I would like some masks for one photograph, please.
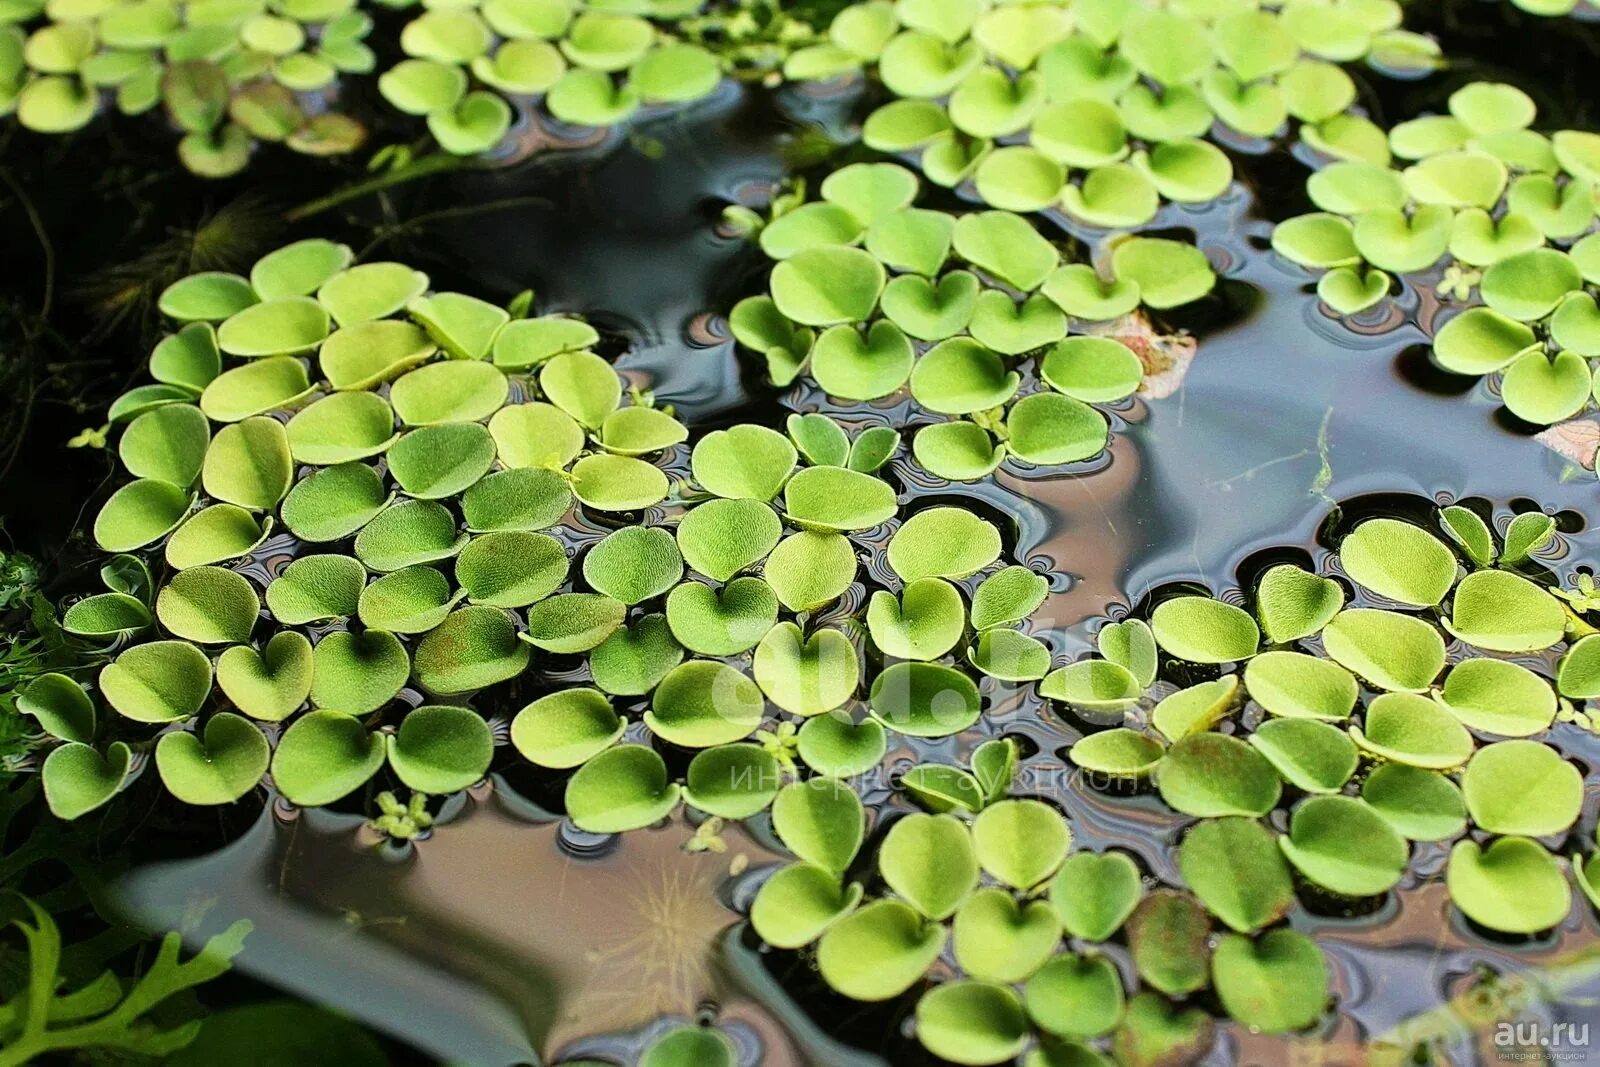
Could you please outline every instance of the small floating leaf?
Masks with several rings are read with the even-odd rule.
[[[1234,930],[1248,932],[1272,923],[1285,914],[1294,902],[1293,887],[1289,871],[1271,833],[1253,819],[1235,817],[1205,820],[1193,828],[1185,838],[1178,854],[1182,876],[1207,909]]]
[[[1526,837],[1509,836],[1494,840],[1486,849],[1470,839],[1458,842],[1452,850],[1446,878],[1451,900],[1473,922],[1504,933],[1531,934],[1553,927],[1567,917],[1571,904],[1571,891],[1556,860],[1538,843]]]
[[[678,805],[682,787],[670,781],[665,763],[657,753],[644,745],[624,744],[607,749],[586,762],[568,782],[565,801],[568,817],[580,828],[592,833],[618,833],[651,825],[668,815]]]
[[[1150,622],[1156,641],[1168,652],[1178,658],[1197,663],[1220,663],[1247,659],[1254,655],[1260,641],[1260,633],[1254,620],[1242,608],[1203,596],[1185,596],[1162,602],[1152,614]]]
[[[271,769],[274,784],[290,802],[306,808],[332,803],[366,783],[384,762],[385,750],[382,735],[370,733],[355,717],[340,711],[320,710],[310,712],[295,721],[280,739],[273,754]]]
[[[1534,837],[1563,833],[1577,820],[1583,797],[1583,776],[1577,769],[1550,746],[1527,740],[1510,740],[1484,746],[1471,758],[1461,779],[1462,792],[1474,823],[1491,834],[1517,834]]]
[[[1338,663],[1381,689],[1408,692],[1421,692],[1427,689],[1444,665],[1445,653],[1443,640],[1436,629],[1423,620],[1393,612],[1370,609],[1345,609],[1324,627],[1323,636],[1326,651]]]
[[[1281,788],[1277,774],[1269,762],[1246,743],[1228,735],[1206,733],[1186,736],[1168,750],[1157,773],[1157,782],[1162,798],[1173,808],[1186,814],[1207,818],[1235,815],[1261,816],[1277,804]]]
[[[215,805],[232,803],[254,789],[268,768],[270,757],[269,744],[256,726],[239,716],[224,712],[211,716],[205,727],[203,738],[192,733],[174,732],[163,734],[156,747],[155,757],[158,771],[168,790],[183,803],[195,805]]]
[[[1099,942],[1109,939],[1131,915],[1143,894],[1143,887],[1138,869],[1127,855],[1119,851],[1099,853],[1081,851],[1069,856],[1054,878],[1050,892],[1050,901],[1068,934],[1083,940]]]
[[[1328,968],[1321,951],[1312,939],[1291,929],[1274,929],[1253,942],[1237,934],[1226,935],[1218,944],[1212,961],[1213,979],[1218,995],[1229,1015],[1244,1026],[1266,1033],[1282,1033],[1306,1028],[1324,1013],[1328,994]]]

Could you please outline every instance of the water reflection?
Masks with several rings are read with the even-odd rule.
[[[256,922],[239,966],[388,1029],[444,1060],[482,1064],[536,1062],[572,1053],[632,1057],[662,1016],[688,1022],[702,1016],[748,1036],[749,1064],[798,1065],[835,1050],[793,1019],[794,1036],[778,1026],[726,958],[725,941],[741,919],[728,905],[734,871],[771,864],[781,858],[735,825],[723,829],[726,853],[683,851],[694,831],[679,818],[653,829],[602,839],[600,851],[587,854],[564,845],[560,821],[528,821],[525,804],[504,803],[485,785],[414,847],[384,846],[360,819],[321,811],[297,812],[268,807],[245,837],[207,859],[147,867],[122,885],[128,908],[144,923],[182,927],[198,941],[241,915]]]

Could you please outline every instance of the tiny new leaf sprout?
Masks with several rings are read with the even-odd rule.
[[[745,298],[731,310],[728,321],[737,343],[764,359],[775,385],[786,386],[804,374],[822,392],[849,402],[879,402],[908,390],[918,406],[945,419],[920,427],[910,442],[917,463],[944,480],[981,479],[1012,454],[1024,463],[1052,466],[1091,460],[1108,444],[1108,420],[1091,405],[1118,403],[1142,388],[1145,366],[1128,346],[1110,336],[1068,336],[1069,316],[1100,322],[1133,312],[1143,290],[1147,307],[1161,309],[1186,304],[1209,293],[1216,279],[1204,256],[1188,245],[1149,237],[1128,237],[1103,259],[1112,279],[1104,284],[1089,264],[1061,265],[1061,252],[1020,215],[1001,210],[955,216],[913,205],[921,184],[912,171],[893,163],[859,163],[835,171],[820,187],[820,198],[795,205],[782,198],[758,234],[761,247],[773,261],[768,293]],[[871,473],[891,456],[898,441],[885,430],[877,444],[864,437],[839,461],[845,439],[815,414],[790,419],[790,437],[811,462]],[[775,483],[771,478],[742,488],[704,484],[720,496],[754,496]],[[1103,285],[1119,286],[1134,299],[1112,304],[1101,293]],[[1032,360],[1041,392],[1023,390],[1023,372]],[[751,440],[752,446],[782,465],[775,445]]]
[[[1392,273],[1412,278],[1446,262],[1440,294],[1465,303],[1476,290],[1483,304],[1461,310],[1445,320],[1433,339],[1433,360],[1448,373],[1496,379],[1496,395],[1514,417],[1540,426],[1561,423],[1587,410],[1595,395],[1593,358],[1600,355],[1600,315],[1596,315],[1594,254],[1592,186],[1597,174],[1585,147],[1592,135],[1576,131],[1535,132],[1536,106],[1526,94],[1507,84],[1474,81],[1450,94],[1447,113],[1403,121],[1373,148],[1354,151],[1318,144],[1330,161],[1308,179],[1307,192],[1317,211],[1286,220],[1273,233],[1274,250],[1307,269],[1324,271],[1317,288],[1325,303],[1340,314],[1357,314],[1386,297]],[[1468,555],[1485,566],[1479,530],[1469,528]]]
[[[309,157],[350,153],[365,143],[366,129],[338,109],[341,75],[368,75],[375,67],[374,52],[364,43],[374,19],[354,4],[246,6],[223,10],[119,1],[94,5],[22,5],[5,16],[0,48],[6,55],[3,109],[27,129],[43,134],[67,134],[84,128],[106,109],[132,117],[159,110],[181,136],[176,153],[186,170],[203,178],[224,178],[244,170],[257,142],[279,143]],[[293,280],[326,265],[326,250],[287,252],[261,269],[261,298],[275,297],[281,279]],[[191,369],[203,360],[170,348],[161,358],[168,370]],[[211,299],[227,299],[226,292],[214,292]]]

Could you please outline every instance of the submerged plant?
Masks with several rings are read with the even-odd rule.
[[[373,21],[353,0],[302,0],[273,5],[175,4],[109,0],[81,5],[25,3],[10,6],[0,20],[0,112],[13,111],[22,126],[41,133],[64,134],[83,128],[108,106],[133,116],[160,109],[182,135],[177,151],[185,167],[203,177],[227,177],[245,168],[255,142],[283,143],[296,152],[317,156],[347,153],[359,147],[367,136],[359,122],[327,107],[336,98],[340,75],[370,73],[376,61],[364,42]]]
[[[167,1027],[153,1019],[166,1001],[225,972],[252,926],[244,919],[207,941],[195,958],[179,963],[181,939],[177,932],[165,935],[157,955],[140,977],[126,988],[111,970],[76,989],[65,989],[60,971],[63,948],[60,932],[51,915],[33,901],[19,897],[27,914],[12,921],[27,943],[26,975],[19,991],[0,1006],[0,1063],[9,1067],[80,1050],[107,1050],[122,1055],[165,1057],[192,1042],[202,1026],[198,1019]]]

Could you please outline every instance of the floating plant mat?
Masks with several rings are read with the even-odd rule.
[[[653,824],[686,799],[710,815],[742,819],[768,806],[795,760],[842,774],[876,766],[890,734],[941,738],[969,728],[980,715],[979,678],[1023,682],[1045,673],[1049,650],[1018,628],[1045,597],[1046,579],[1005,559],[1001,528],[963,508],[927,505],[906,513],[882,471],[902,445],[887,427],[849,432],[825,415],[794,416],[783,431],[743,424],[697,436],[643,393],[627,394],[614,368],[590,350],[600,336],[580,318],[518,315],[464,294],[430,291],[428,277],[398,262],[353,264],[343,247],[308,239],[266,256],[246,276],[199,274],[170,287],[160,305],[180,325],[151,354],[151,373],[168,392],[137,389],[113,405],[120,457],[133,479],[111,493],[94,521],[107,590],[72,603],[62,625],[85,639],[117,639],[96,682],[100,708],[75,681],[56,675],[28,701],[43,726],[66,743],[45,761],[46,788],[59,815],[77,817],[108,801],[134,769],[121,735],[153,748],[156,774],[181,801],[230,804],[267,776],[289,801],[314,806],[337,802],[378,776],[421,794],[450,794],[482,778],[494,758],[496,731],[466,701],[507,682],[527,698],[508,725],[510,745],[533,765],[561,775],[570,817],[589,832],[614,832]],[[863,586],[862,545],[881,546],[890,567]],[[286,550],[261,566],[254,557],[276,533]],[[847,625],[844,614],[865,607],[865,625]]]
[[[1592,810],[1580,798],[1596,749],[1584,724],[1591,585],[1571,572],[1591,554],[1576,516],[1353,505],[1308,566],[1238,572],[1240,592],[1167,589],[1093,633],[1102,654],[1083,657],[1082,627],[1062,631],[1058,597],[1043,601],[1042,573],[1106,568],[1059,549],[1059,500],[1115,482],[1049,470],[1020,491],[1007,471],[962,487],[927,477],[906,423],[841,395],[793,421],[745,412],[697,425],[670,407],[676,346],[607,366],[616,348],[577,318],[437,292],[409,266],[351,277],[348,254],[328,243],[168,297],[187,324],[151,364],[157,381],[121,403],[111,440],[138,490],[121,489],[95,529],[106,549],[103,594],[66,604],[65,624],[83,642],[112,648],[103,676],[63,677],[29,692],[28,711],[60,739],[53,802],[66,815],[89,814],[120,788],[168,789],[181,807],[271,796],[267,781],[304,807],[275,806],[253,838],[281,833],[315,845],[325,868],[293,869],[302,897],[374,922],[363,935],[450,965],[423,942],[462,943],[441,897],[398,908],[357,867],[382,863],[397,886],[422,892],[418,864],[386,864],[408,853],[434,871],[493,805],[506,835],[483,850],[612,853],[665,841],[674,876],[697,871],[696,938],[749,914],[709,955],[757,1007],[722,988],[713,1025],[689,1028],[693,995],[659,1008],[666,1017],[616,1038],[564,1046],[569,1056],[660,1063],[780,1062],[792,1049],[765,1013],[784,1015],[806,1062],[847,1062],[793,1007],[893,1063],[1021,1059],[1031,1066],[1241,1050],[1270,1059],[1296,1027],[1346,1023],[1385,1048],[1407,1049],[1381,1013],[1423,1010],[1454,990],[1436,973],[1557,961],[1594,937]],[[1326,517],[1306,489],[1339,494],[1374,472],[1459,490],[1504,483],[1554,510],[1592,495],[1592,482],[1547,494],[1505,435],[1445,437],[1431,415],[1408,424],[1416,449],[1384,449],[1365,419],[1330,421],[1309,394],[1244,412],[1197,403],[1204,391],[1150,409],[1111,476],[1147,473],[1103,514],[1108,527],[1134,499],[1163,505],[1123,528],[1110,572],[1211,568],[1215,528],[1201,540],[1158,528],[1186,503],[1234,513],[1254,547],[1285,538],[1248,505],[1289,484],[1271,504],[1307,532]],[[1351,947],[1451,917],[1438,965],[1381,1008],[1347,997],[1369,971],[1389,977],[1381,953]],[[1243,312],[1261,285],[1262,257],[1235,259],[1243,207],[1178,207],[1231,283],[1207,305]],[[1279,351],[1266,374],[1213,368],[1237,397],[1372,381],[1352,369],[1312,372],[1311,353]],[[1071,394],[1044,374],[1046,350],[1012,356],[1025,395]],[[1219,463],[1236,480],[1162,492],[1184,463]],[[530,989],[519,957],[452,970]],[[849,588],[819,608],[841,539],[854,560]],[[873,211],[870,192],[818,188],[810,203]],[[541,875],[481,912],[510,924]],[[1539,804],[1507,803],[1507,781],[1540,781]],[[1064,790],[1039,775],[1069,760],[1084,769]],[[1180,541],[1182,567],[1149,564],[1149,551]],[[1566,908],[1553,934],[1523,929]]]
[[[1413,118],[1396,126],[1367,153],[1337,154],[1308,180],[1307,193],[1318,211],[1286,220],[1273,233],[1275,251],[1308,269],[1323,270],[1316,290],[1338,314],[1356,314],[1388,299],[1391,275],[1431,286],[1437,264],[1445,263],[1436,291],[1447,304],[1467,305],[1441,319],[1432,341],[1432,361],[1444,371],[1467,379],[1488,376],[1495,384],[1494,394],[1513,416],[1536,427],[1563,423],[1588,410],[1596,390],[1590,358],[1600,355],[1600,317],[1593,288],[1600,283],[1600,236],[1596,236],[1595,186],[1600,180],[1600,141],[1594,133],[1570,129],[1536,133],[1536,106],[1528,95],[1511,85],[1475,81],[1450,94],[1447,113]],[[1592,446],[1576,457],[1592,468]]]
[[[341,79],[372,73],[377,60],[365,41],[374,19],[354,2],[263,5],[173,4],[112,0],[82,5],[21,3],[0,14],[0,99],[26,130],[46,134],[68,134],[89,125],[102,112],[113,110],[129,117],[158,112],[179,132],[178,157],[198,177],[221,178],[241,172],[258,142],[281,143],[300,154],[314,157],[353,153],[368,135],[362,123],[335,108]]]
[[[764,358],[770,380],[781,388],[805,376],[822,392],[848,403],[893,403],[908,390],[917,411],[944,418],[918,430],[912,444],[918,464],[936,477],[957,482],[983,479],[1010,455],[1028,464],[1054,467],[1088,460],[1102,452],[1109,437],[1107,418],[1091,405],[1121,402],[1142,387],[1149,369],[1129,346],[1111,336],[1069,331],[1069,317],[1103,324],[1145,307],[1166,308],[1191,302],[1210,291],[1216,278],[1204,256],[1193,247],[1162,238],[1130,237],[1109,252],[1115,280],[1107,286],[1088,263],[1065,263],[1061,250],[1021,215],[997,210],[954,215],[915,205],[921,184],[915,174],[896,163],[846,165],[821,182],[818,201],[775,198],[769,219],[751,223],[763,252],[774,261],[765,295],[746,297],[730,311],[729,326],[742,347]]]
[[[180,325],[152,354],[151,373],[175,395],[132,394],[117,404],[118,451],[132,478],[109,495],[94,522],[106,590],[68,605],[61,624],[86,639],[115,640],[91,689],[57,674],[26,689],[22,708],[61,742],[42,764],[46,794],[57,815],[81,818],[151,771],[182,803],[232,804],[267,782],[291,804],[367,809],[377,831],[402,842],[433,829],[432,798],[469,788],[495,768],[588,835],[639,832],[684,808],[697,826],[691,850],[720,851],[723,824],[743,819],[794,860],[754,871],[744,897],[754,932],[773,949],[811,953],[827,987],[858,1002],[915,1001],[915,1038],[931,1053],[966,1063],[1004,1063],[1032,1048],[1204,1049],[1213,1017],[1170,1002],[1210,986],[1226,1017],[1265,1033],[1302,1030],[1326,1014],[1331,967],[1315,940],[1277,924],[1298,902],[1381,897],[1403,884],[1414,849],[1450,844],[1443,884],[1461,916],[1501,935],[1533,935],[1561,924],[1592,890],[1587,843],[1559,847],[1583,814],[1582,776],[1559,735],[1589,728],[1583,701],[1600,696],[1600,636],[1584,619],[1587,593],[1555,587],[1539,561],[1560,553],[1556,520],[1537,512],[1501,517],[1452,506],[1423,523],[1373,516],[1344,528],[1323,575],[1282,563],[1256,576],[1243,607],[1205,594],[1167,596],[1097,633],[1099,655],[1064,662],[1031,629],[1049,582],[1005,556],[1014,533],[967,509],[926,500],[907,511],[884,472],[902,444],[888,427],[849,429],[823,414],[793,415],[781,431],[748,423],[696,434],[641,392],[627,393],[586,322],[431,290],[428,277],[400,263],[353,264],[338,246],[306,240],[264,257],[247,276],[197,274],[165,292],[161,308]],[[1126,850],[1075,847],[1074,818],[1015,782],[1021,747],[984,722],[1013,693],[1085,724],[1065,759],[1096,780],[1149,790],[1170,813],[1191,818],[1164,886],[1151,888]],[[883,763],[891,738],[919,754],[884,796]],[[1129,947],[1137,986],[1093,946],[1115,939]],[[262,565],[251,558],[281,527],[286,551]],[[929,987],[924,976],[948,950],[956,974]],[[959,762],[922,744],[963,737]]]

